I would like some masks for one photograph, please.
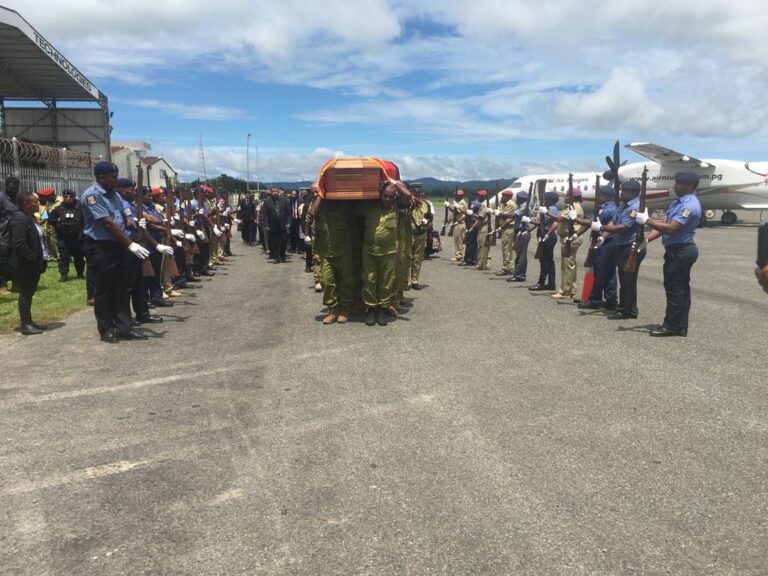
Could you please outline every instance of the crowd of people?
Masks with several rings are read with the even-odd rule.
[[[139,188],[133,180],[119,177],[117,166],[110,162],[99,162],[94,168],[95,183],[78,198],[73,190],[64,190],[59,200],[50,188],[37,192],[19,192],[19,181],[14,177],[7,177],[0,202],[0,285],[7,295],[9,280],[17,292],[21,334],[40,335],[46,327],[33,320],[31,310],[32,299],[49,260],[57,260],[60,282],[68,282],[71,261],[78,279],[85,279],[87,303],[93,306],[99,333],[103,341],[113,343],[123,340],[146,339],[148,335],[135,329],[140,325],[161,323],[164,319],[153,314],[152,309],[174,306],[172,299],[183,295],[182,290],[206,276],[214,276],[214,267],[225,263],[230,255],[231,229],[235,219],[226,199],[207,186],[174,191],[172,187]],[[49,247],[52,237],[58,253],[52,255]]]
[[[503,191],[497,208],[492,211],[486,190],[479,190],[468,204],[463,190],[456,190],[454,201],[445,204],[449,214],[449,228],[454,240],[454,254],[451,261],[478,270],[489,270],[491,238],[501,232],[502,264],[498,276],[510,276],[510,282],[525,282],[528,265],[528,249],[532,233],[536,231],[536,257],[539,261],[538,281],[528,288],[532,291],[551,291],[553,300],[575,300],[580,308],[610,310],[614,319],[638,318],[637,282],[640,265],[645,257],[648,243],[661,237],[664,248],[664,283],[667,299],[666,315],[662,324],[650,332],[652,337],[687,336],[689,311],[691,306],[690,272],[699,255],[693,238],[701,217],[701,206],[695,193],[700,177],[693,172],[681,172],[675,175],[676,200],[667,209],[664,220],[651,219],[647,210],[640,211],[640,182],[632,180],[622,182],[618,202],[614,187],[605,185],[597,191],[599,204],[597,218],[589,220],[584,217],[581,191],[576,187],[572,192],[572,200],[563,213],[558,210],[559,195],[553,191],[545,191],[536,211],[532,213],[530,193],[523,190],[515,194],[510,190]],[[586,232],[591,233],[590,252],[594,281],[588,295],[583,301],[577,287],[577,254]],[[561,249],[561,280],[558,288],[554,251],[559,242]],[[652,229],[644,238],[638,238],[638,227]]]

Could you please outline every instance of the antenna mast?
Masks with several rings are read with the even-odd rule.
[[[199,181],[203,182],[207,181],[207,177],[205,164],[204,151],[202,141],[202,137],[200,134],[199,141],[198,168]]]

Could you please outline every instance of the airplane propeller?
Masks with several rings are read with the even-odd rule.
[[[619,169],[623,164],[620,159],[619,142],[618,140],[614,143],[613,153],[613,157],[609,156],[605,158],[609,169],[603,173],[603,178],[612,182],[617,196],[620,191]]]

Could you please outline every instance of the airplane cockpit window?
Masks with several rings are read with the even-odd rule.
[[[520,188],[522,185],[522,183],[520,182],[515,182],[511,184],[510,188],[514,189],[516,188]]]

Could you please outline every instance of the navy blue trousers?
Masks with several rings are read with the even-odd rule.
[[[697,246],[693,243],[686,244],[674,244],[666,247],[665,251],[663,273],[667,303],[664,325],[670,329],[676,331],[688,329],[689,312],[691,305],[690,272],[699,255]]]

